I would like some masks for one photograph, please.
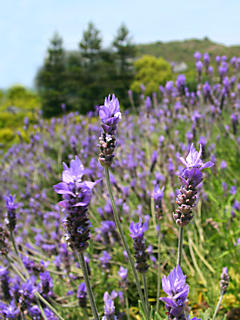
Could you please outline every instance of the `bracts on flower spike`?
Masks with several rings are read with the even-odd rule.
[[[188,224],[192,220],[193,216],[192,211],[197,202],[198,196],[198,191],[197,186],[201,183],[203,179],[202,170],[206,168],[213,167],[214,163],[210,161],[204,164],[201,159],[202,151],[202,147],[200,144],[200,149],[198,153],[192,144],[188,155],[186,159],[180,158],[181,161],[185,166],[179,178],[182,183],[182,187],[178,191],[176,202],[178,206],[173,216],[177,224],[182,227]]]
[[[8,235],[7,231],[3,228],[4,227],[0,225],[0,255],[7,256],[9,251],[9,248],[7,240],[8,236]]]

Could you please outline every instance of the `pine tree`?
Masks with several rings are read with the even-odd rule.
[[[119,28],[116,36],[113,41],[113,47],[115,50],[115,55],[117,72],[116,81],[116,93],[120,99],[121,103],[125,106],[127,106],[129,102],[128,101],[127,93],[132,81],[134,76],[133,63],[136,54],[136,50],[131,38],[129,31],[123,23]]]
[[[102,47],[102,39],[100,35],[100,31],[90,22],[86,31],[83,32],[83,36],[79,46],[82,59],[82,66],[83,70],[82,85],[80,89],[80,107],[81,113],[85,113],[90,110],[94,110],[95,106],[100,103],[101,99],[103,98],[104,94],[101,90],[102,84],[102,77],[101,72],[102,68],[102,61],[101,57]]]
[[[61,105],[66,102],[66,76],[65,55],[62,38],[56,32],[50,42],[50,43],[44,63],[43,67],[38,71],[36,78],[36,84],[39,94],[41,98],[43,115],[45,117],[57,116],[62,113]]]

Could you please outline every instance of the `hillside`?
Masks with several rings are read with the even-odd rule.
[[[214,56],[219,55],[226,55],[229,57],[236,56],[240,56],[240,46],[228,46],[214,42],[207,38],[201,39],[192,39],[181,41],[177,41],[163,42],[159,41],[154,43],[136,45],[137,51],[137,56],[139,57],[143,55],[148,54],[158,57],[160,56],[169,61],[181,62],[182,61],[190,63],[194,61],[193,55],[195,51],[200,51],[201,53],[208,52],[209,54]]]

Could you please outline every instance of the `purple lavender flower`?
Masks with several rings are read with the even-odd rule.
[[[165,91],[166,89],[167,94],[171,94],[173,90],[174,85],[173,82],[174,81],[168,81],[165,86]]]
[[[135,254],[134,254],[136,261],[136,269],[141,273],[145,273],[148,269],[147,259],[148,255],[146,253],[146,249],[144,237],[144,233],[147,231],[148,227],[148,223],[146,220],[143,224],[141,216],[138,223],[131,222],[129,227],[130,235],[134,241],[134,248]]]
[[[113,320],[117,319],[115,315],[114,316],[115,310],[115,308],[113,299],[109,293],[107,292],[105,292],[104,297],[104,318],[103,316],[102,320]]]
[[[89,204],[91,197],[92,189],[97,182],[86,181],[82,181],[82,177],[84,173],[84,168],[81,162],[76,155],[75,160],[71,160],[69,169],[65,163],[63,164],[64,168],[62,176],[62,182],[61,182],[54,186],[54,190],[59,194],[63,195],[64,200],[58,203],[64,208],[67,216],[65,220],[65,224],[67,231],[66,237],[72,249],[80,252],[84,250],[88,247],[89,233],[89,221],[87,213]]]
[[[186,82],[186,78],[185,75],[181,74],[179,75],[178,76],[176,82],[176,86],[178,90],[180,95],[184,95],[185,93]]]
[[[222,160],[220,164],[220,168],[221,170],[225,170],[227,167],[227,162],[224,160]]]
[[[128,273],[128,269],[123,267],[124,266],[121,266],[119,272],[118,270],[118,274],[120,278],[119,284],[121,288],[124,288],[122,289],[127,290],[128,284],[128,279],[127,281]]]
[[[197,186],[201,183],[203,179],[202,170],[206,168],[212,167],[214,165],[211,161],[204,163],[201,159],[202,150],[202,146],[200,144],[200,149],[198,153],[192,144],[188,155],[185,159],[181,157],[180,160],[185,166],[179,178],[182,183],[180,190],[178,190],[176,204],[177,202],[178,207],[175,214],[173,214],[175,220],[178,225],[183,226],[187,225],[191,221],[193,217],[192,212],[193,207],[197,204],[198,195]]]
[[[231,115],[232,125],[234,135],[237,135],[238,127],[238,114],[234,113]]]
[[[208,68],[210,61],[210,57],[208,53],[204,53],[203,58],[204,63],[206,67],[207,68]]]
[[[195,61],[199,61],[200,60],[202,55],[201,54],[201,53],[197,51],[197,52],[194,53],[194,58],[197,60]]]
[[[161,189],[158,184],[154,186],[153,195],[153,197],[155,205],[156,212],[156,216],[158,220],[162,218],[162,198],[163,200],[165,186],[164,185]]]
[[[199,75],[200,76],[202,71],[203,65],[203,64],[200,60],[196,62],[196,68]]]
[[[220,56],[216,56],[216,58],[215,59],[217,64],[219,64],[221,60]]]
[[[44,311],[45,314],[48,320],[58,320],[58,319],[55,315],[49,308],[45,308]]]
[[[221,296],[222,295],[224,295],[227,291],[227,290],[229,283],[229,278],[228,271],[227,267],[224,267],[222,270],[220,285]]]
[[[99,107],[99,116],[102,122],[103,131],[99,139],[100,146],[100,150],[99,161],[103,167],[110,167],[112,163],[114,156],[114,152],[116,145],[116,140],[115,135],[118,123],[121,119],[121,115],[119,103],[117,98],[113,94],[111,100],[109,94],[108,100],[106,97],[104,105]]]
[[[4,306],[1,311],[5,318],[6,319],[17,319],[17,318],[19,315],[19,311],[17,307],[15,305],[13,301],[7,306]]]
[[[53,294],[52,290],[53,288],[53,282],[49,272],[47,271],[44,272],[39,274],[39,275],[41,282],[41,292],[45,297],[52,296]]]
[[[120,266],[120,271],[119,269],[118,274],[121,279],[122,280],[126,280],[128,275],[128,269],[123,267],[124,266]]]
[[[200,149],[198,153],[196,149],[195,150],[193,143],[190,148],[190,150],[186,158],[180,157],[180,160],[184,165],[187,169],[194,168],[199,168],[200,170],[211,167],[215,164],[214,163],[210,161],[204,164],[202,160],[201,161],[202,150],[202,146],[200,143]]]
[[[148,96],[147,95],[145,102],[146,109],[148,113],[150,112],[152,105],[151,98]]]
[[[121,119],[121,115],[119,103],[118,99],[116,98],[114,94],[112,94],[112,100],[110,94],[107,99],[106,97],[105,100],[104,105],[99,107],[99,116],[102,122],[102,127],[105,133],[111,134],[115,132],[117,125],[117,124]]]
[[[109,272],[110,270],[110,265],[111,267],[110,262],[111,258],[110,254],[106,251],[103,251],[103,253],[101,257],[100,256],[99,260],[101,263],[102,268],[104,271]]]
[[[87,293],[86,286],[84,282],[81,282],[79,286],[77,292],[77,297],[79,302],[79,306],[83,308],[86,308],[87,304]]]
[[[14,203],[15,199],[15,194],[14,196],[8,195],[10,196],[5,196],[4,198],[6,202],[7,215],[6,222],[8,228],[10,232],[14,231],[14,230],[16,226],[16,210],[18,206]]]
[[[186,276],[184,276],[182,270],[178,264],[176,268],[174,268],[169,274],[167,278],[164,274],[162,280],[162,285],[163,291],[169,296],[160,298],[164,303],[165,301],[165,306],[168,312],[168,319],[186,320],[184,312],[187,296],[189,292],[189,287],[186,283]]]

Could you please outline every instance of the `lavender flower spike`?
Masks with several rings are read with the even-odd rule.
[[[222,294],[223,296],[226,292],[229,284],[229,278],[228,271],[227,267],[224,267],[222,270],[220,285],[221,296]]]
[[[134,254],[136,261],[136,269],[141,273],[145,273],[148,269],[147,258],[145,242],[144,237],[144,233],[148,228],[148,224],[145,220],[145,223],[142,223],[142,218],[139,218],[139,222],[135,224],[133,223],[135,222],[131,222],[129,227],[130,235],[133,238],[134,242],[134,248],[135,254]]]
[[[113,93],[111,100],[110,95],[106,99],[105,97],[105,101],[104,105],[99,107],[99,116],[102,122],[103,131],[99,139],[100,146],[100,150],[99,161],[103,167],[110,167],[114,156],[114,152],[116,145],[116,140],[115,135],[118,123],[121,119],[121,115],[119,103],[117,99]]]
[[[7,215],[6,219],[6,223],[8,228],[10,232],[14,231],[14,230],[16,226],[16,211],[17,207],[18,207],[16,203],[14,203],[15,199],[15,194],[14,196],[8,195],[10,196],[5,196],[4,198],[6,202]]]
[[[65,209],[66,215],[65,224],[67,231],[66,237],[72,249],[81,252],[88,247],[89,233],[89,221],[87,212],[89,203],[91,198],[92,189],[97,182],[86,181],[82,181],[82,177],[84,173],[84,168],[81,162],[76,155],[75,160],[71,160],[69,169],[65,163],[63,163],[64,168],[62,176],[62,181],[56,185],[54,185],[54,189],[58,194],[62,194],[64,200],[58,203]]]
[[[77,296],[79,304],[80,307],[85,308],[87,307],[87,291],[86,286],[84,282],[81,282],[78,288],[77,292]]]
[[[176,202],[178,206],[173,216],[177,224],[182,227],[186,225],[191,221],[193,217],[192,212],[193,207],[197,204],[198,194],[197,186],[202,182],[203,178],[202,170],[206,168],[213,167],[214,163],[210,161],[204,164],[201,159],[202,151],[202,147],[200,144],[200,149],[198,153],[192,143],[189,153],[185,159],[181,157],[180,161],[186,166],[179,177],[179,178],[182,183],[182,187],[178,191]]]
[[[185,305],[188,293],[189,293],[189,287],[186,283],[186,276],[184,276],[182,270],[178,264],[177,267],[172,270],[167,277],[164,274],[162,280],[162,285],[163,291],[169,296],[160,298],[161,301],[165,302],[165,306],[167,310],[168,318],[170,320],[186,320],[185,311]]]
[[[104,318],[103,316],[102,320],[113,320],[117,319],[115,315],[114,316],[115,308],[113,299],[109,293],[107,292],[105,292],[104,297]]]

